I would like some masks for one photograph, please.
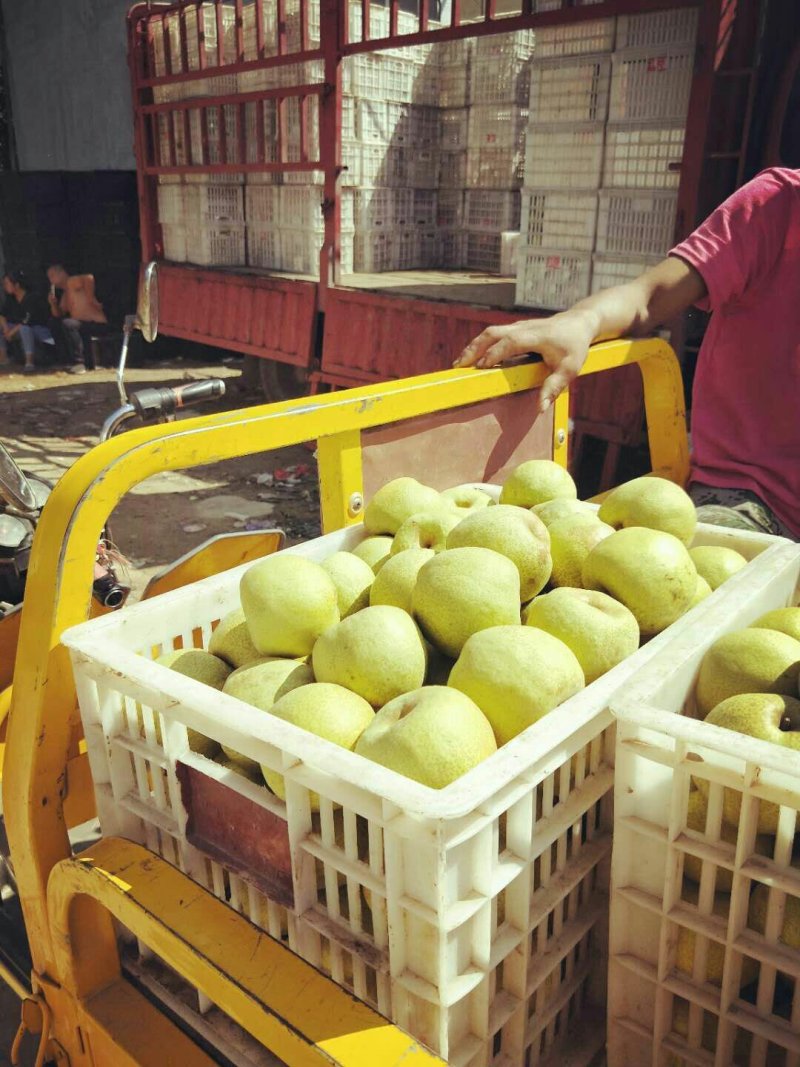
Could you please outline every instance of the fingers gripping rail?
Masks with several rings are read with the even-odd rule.
[[[323,525],[327,532],[358,520],[349,502],[362,492],[361,431],[537,388],[547,374],[539,362],[490,371],[454,370],[402,380],[135,430],[110,440],[80,458],[59,482],[46,506],[36,534],[22,622],[7,743],[9,754],[3,778],[6,821],[35,969],[38,974],[58,975],[67,962],[62,950],[56,956],[47,886],[52,868],[70,855],[64,816],[65,771],[79,725],[70,665],[60,639],[63,630],[87,619],[95,545],[107,517],[127,491],[155,473],[232,459],[317,439]],[[635,362],[642,371],[653,469],[681,483],[688,475],[688,450],[680,369],[671,347],[659,339],[609,342],[593,347],[581,374],[590,374]],[[552,408],[553,458],[567,465],[568,397],[561,395]],[[116,960],[116,946],[104,941],[94,954]]]
[[[259,1041],[290,1065],[340,1064],[344,1067],[371,1064],[431,1067],[444,1062],[321,973],[314,970],[276,940],[262,932],[173,867],[144,848],[126,840],[109,838],[97,843],[90,856],[64,860],[54,867],[48,882],[48,903],[57,965],[65,987],[82,1006],[120,979],[118,963],[96,950],[99,941],[110,949],[114,943],[113,917],[121,922]]]

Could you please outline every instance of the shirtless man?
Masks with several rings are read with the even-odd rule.
[[[80,374],[85,373],[84,333],[108,324],[101,302],[96,299],[93,276],[89,274],[70,276],[61,264],[52,264],[46,272],[50,283],[49,304],[52,316],[61,320],[75,359],[74,365],[69,368],[69,373]],[[59,299],[56,290],[62,291]]]

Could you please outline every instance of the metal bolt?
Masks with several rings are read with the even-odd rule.
[[[562,428],[557,431],[556,439],[559,446],[563,445],[566,439],[566,433]]]
[[[356,492],[350,495],[348,503],[348,514],[351,516],[357,516],[363,509],[364,505],[363,494]]]

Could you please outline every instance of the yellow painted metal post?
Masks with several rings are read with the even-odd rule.
[[[327,533],[361,521],[364,503],[363,498],[363,475],[360,430],[351,430],[345,432],[320,438],[318,442],[317,455],[320,489],[321,520],[323,532]]]
[[[566,469],[568,465],[569,455],[569,392],[565,391],[558,396],[553,404],[553,452],[552,457],[554,461]]]

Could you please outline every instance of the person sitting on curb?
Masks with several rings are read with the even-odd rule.
[[[650,333],[693,305],[712,313],[697,361],[692,403],[692,462],[688,489],[702,521],[800,539],[800,169],[769,168],[734,193],[693,234],[670,251],[666,259],[631,282],[595,294],[550,317],[487,328],[466,347],[453,365],[489,368],[528,353],[539,353],[550,371],[538,396],[542,413],[579,373],[592,342]]]
[[[24,355],[23,373],[28,374],[35,374],[35,341],[49,345],[55,345],[53,336],[47,324],[49,315],[44,300],[32,291],[24,275],[20,271],[12,270],[4,275],[2,284],[6,297],[0,318],[0,352],[6,358],[9,343],[16,339],[20,341]]]
[[[91,335],[97,332],[104,332],[108,325],[102,304],[96,299],[94,276],[89,274],[70,276],[61,264],[52,264],[47,270],[47,276],[50,283],[49,305],[53,317],[60,319],[73,355],[74,362],[68,373],[81,374],[86,371],[85,344]]]

